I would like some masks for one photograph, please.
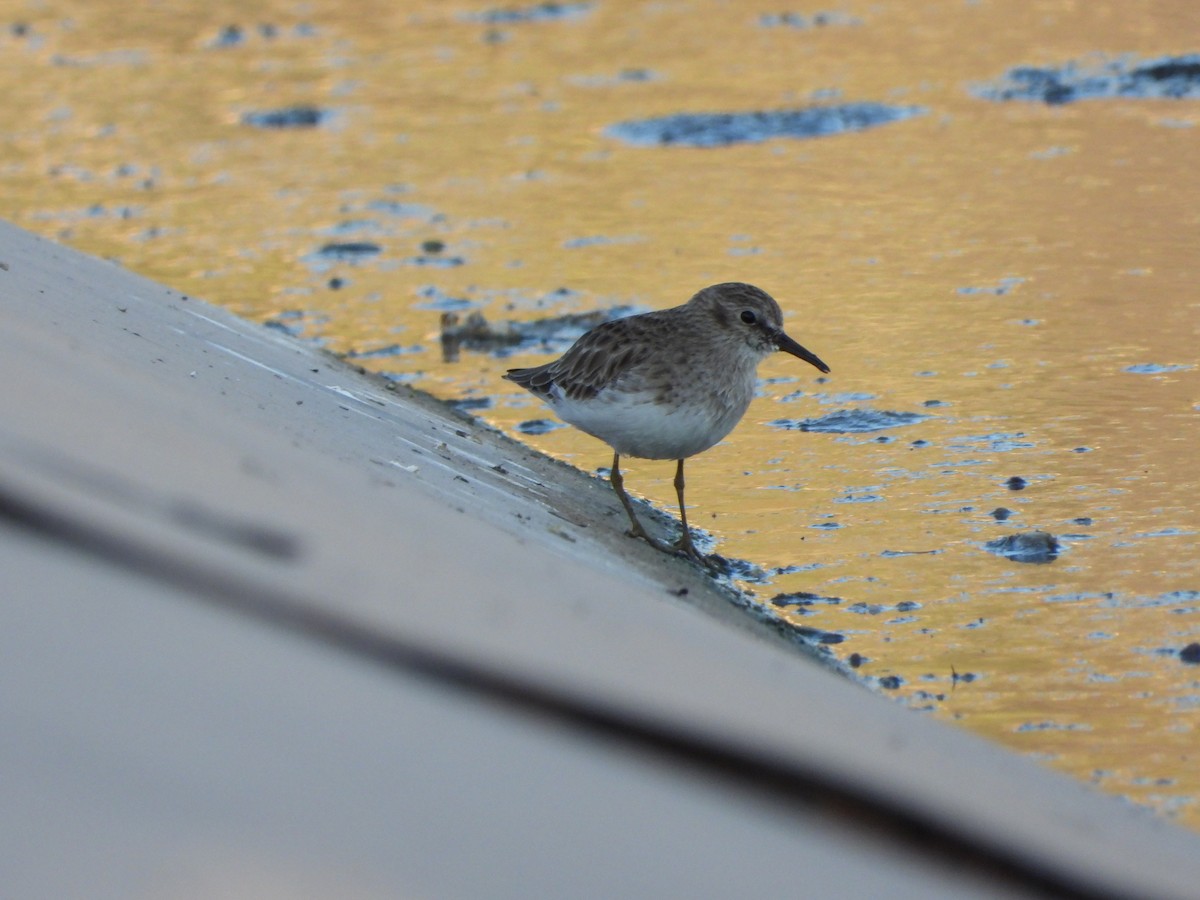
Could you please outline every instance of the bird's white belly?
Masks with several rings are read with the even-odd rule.
[[[683,459],[704,451],[725,437],[739,421],[746,406],[718,409],[710,403],[686,403],[669,407],[654,403],[650,392],[624,393],[606,390],[587,400],[572,400],[555,391],[559,395],[550,397],[550,405],[563,420],[609,444],[618,454],[650,459]]]

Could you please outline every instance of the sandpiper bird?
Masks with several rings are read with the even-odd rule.
[[[684,461],[721,441],[741,419],[754,395],[757,365],[774,350],[785,351],[828,373],[829,366],[782,331],[782,314],[778,303],[763,290],[745,283],[722,283],[701,289],[685,305],[609,321],[587,332],[559,359],[537,367],[510,369],[505,376],[547,403],[561,419],[610,445],[614,451],[610,481],[631,522],[631,534],[664,551],[677,549],[695,561],[705,562],[691,540],[684,501]],[[625,491],[619,465],[621,455],[652,459],[677,459],[675,484],[681,515],[683,534],[674,549],[655,540],[641,526]]]

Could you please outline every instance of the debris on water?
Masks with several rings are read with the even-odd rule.
[[[441,339],[444,362],[455,362],[462,347],[478,352],[495,352],[519,344],[522,338],[514,323],[508,322],[492,325],[480,311],[473,311],[463,320],[454,312],[444,312],[441,317]]]
[[[519,352],[530,352],[538,349],[548,352],[563,352],[584,333],[602,323],[631,314],[635,311],[631,306],[617,306],[591,312],[560,315],[525,323],[508,321],[492,324],[480,311],[473,311],[463,319],[453,312],[442,313],[441,322],[441,336],[444,362],[456,361],[462,348],[477,352],[489,353],[503,357]]]
[[[1056,560],[1061,548],[1059,541],[1050,533],[1042,531],[1033,531],[1012,534],[984,543],[984,549],[1017,562],[1040,564]]]
[[[804,614],[808,612],[807,608],[816,605],[838,605],[842,603],[842,599],[838,597],[829,597],[806,591],[797,591],[777,594],[769,600],[770,605],[780,608],[786,608],[791,612]]]
[[[607,135],[637,146],[661,146],[716,147],[742,143],[756,143],[778,138],[806,139],[858,131],[924,114],[926,110],[920,106],[901,107],[865,102],[833,106],[819,106],[800,109],[744,112],[687,113],[617,123],[604,130]]]
[[[790,419],[779,419],[769,422],[770,426],[786,430],[799,430],[808,432],[831,433],[837,434],[870,432],[917,423],[930,418],[932,416],[910,412],[888,411],[860,408],[851,410],[840,410],[820,417],[800,420]]]
[[[1200,98],[1200,54],[1188,54],[1138,62],[1133,56],[1123,56],[1113,59],[1098,58],[1086,61],[1070,61],[1058,67],[1023,66],[1012,69],[998,83],[976,87],[974,93],[981,98],[996,101],[1030,101],[1056,105],[1082,100],[1111,98],[1168,99]]]

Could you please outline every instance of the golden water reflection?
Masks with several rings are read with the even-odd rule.
[[[1200,638],[1200,485],[1195,450],[1200,402],[1198,269],[1200,100],[1109,99],[1058,106],[982,101],[971,90],[1020,64],[1052,65],[1098,53],[1151,57],[1200,50],[1190,2],[848,3],[824,26],[773,25],[744,3],[604,1],[558,19],[489,22],[486,3],[259,3],[249,18],[242,4],[163,3],[153,6],[0,0],[0,74],[5,94],[0,214],[261,321],[299,310],[293,322],[337,351],[404,350],[362,362],[444,397],[479,399],[483,418],[509,431],[546,413],[499,374],[545,356],[439,355],[438,316],[458,298],[495,320],[522,320],[625,303],[661,308],[722,279],[755,281],[781,299],[789,331],[833,366],[829,380],[782,356],[764,364],[762,396],[728,442],[689,463],[689,498],[723,554],[755,562],[769,576],[746,586],[766,602],[805,591],[841,601],[778,608],[798,623],[846,637],[834,650],[907,701],[1200,828],[1200,766],[1195,765],[1200,671],[1179,661],[1178,649]],[[925,115],[856,134],[705,149],[629,147],[603,134],[613,122],[685,111],[755,110],[861,100],[924,106]],[[929,415],[919,424],[839,436],[768,425],[863,407]],[[1058,535],[1067,549],[1049,565],[1019,564],[983,551],[986,540],[1036,528]],[[605,447],[565,428],[526,439],[589,470],[607,463]],[[630,461],[628,485],[667,507],[673,503],[670,464]],[[246,114],[308,105],[328,116],[317,128],[261,129],[242,123]],[[375,242],[380,253],[358,260],[321,260],[318,250],[335,242]]]

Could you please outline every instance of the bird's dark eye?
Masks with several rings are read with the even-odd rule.
[[[752,310],[743,310],[740,314],[740,318],[742,322],[748,325],[754,325],[757,321],[757,316]]]

